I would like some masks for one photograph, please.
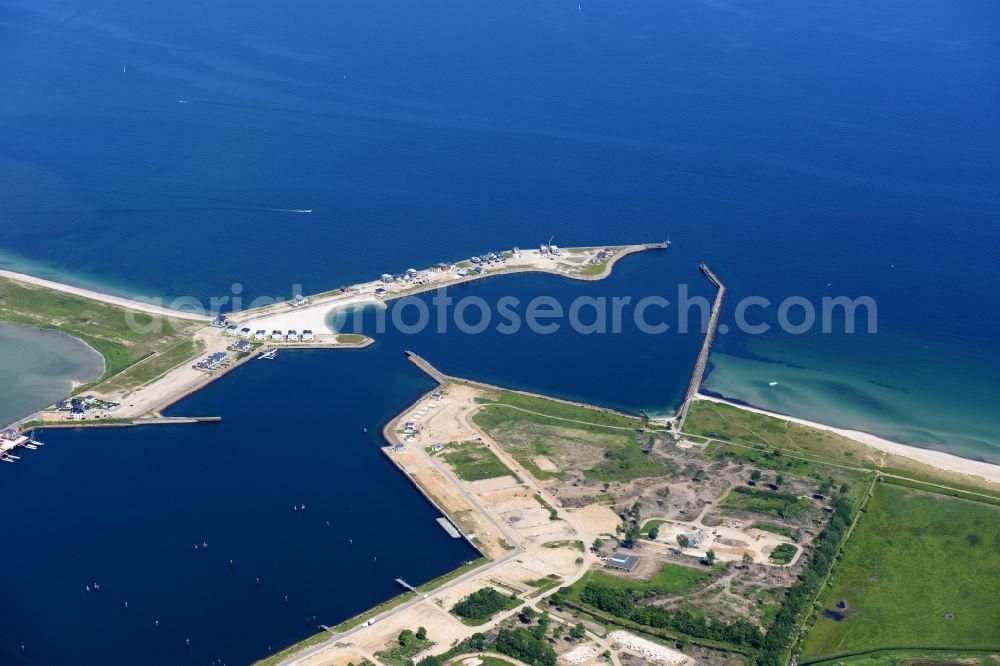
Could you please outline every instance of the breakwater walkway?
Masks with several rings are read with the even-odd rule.
[[[427,361],[417,354],[411,351],[405,351],[406,357],[426,374],[441,386],[444,386],[450,383],[451,379]]]
[[[711,349],[718,326],[719,319],[726,290],[724,283],[718,278],[706,264],[700,264],[700,270],[717,287],[717,294],[712,307],[705,337],[693,371],[687,392],[676,419],[676,430],[679,432],[683,430],[691,405],[700,390]]]

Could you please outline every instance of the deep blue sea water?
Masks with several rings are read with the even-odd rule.
[[[465,3],[450,1],[303,2],[293,6],[232,1],[163,3],[104,0],[2,0],[0,9],[0,245],[4,264],[129,294],[223,296],[239,281],[245,295],[289,295],[295,283],[309,292],[501,246],[537,244],[554,234],[561,245],[659,240],[670,234],[678,257],[709,262],[739,296],[871,295],[879,303],[879,336],[727,336],[717,345],[708,386],[736,398],[926,446],[1000,460],[995,409],[983,410],[980,396],[1000,392],[995,279],[1000,245],[1000,9],[990,0],[743,2],[722,0]],[[313,209],[311,215],[275,209]]]
[[[563,246],[673,239],[669,253],[624,261],[620,282],[571,284],[536,275],[462,288],[494,299],[503,293],[639,291],[689,280],[692,290],[710,293],[695,266],[707,261],[730,287],[730,309],[744,296],[872,296],[878,302],[878,335],[722,335],[713,353],[707,388],[760,405],[921,445],[1000,462],[1000,422],[992,400],[1000,391],[998,259],[1000,246],[1000,8],[989,0],[745,2],[721,0],[462,3],[453,0],[271,3],[219,1],[0,0],[0,265],[127,294],[224,297],[238,281],[244,296],[289,295],[296,283],[307,293],[499,247],[536,245],[554,234]],[[162,640],[166,664],[184,659],[172,651],[186,631],[214,632],[235,664],[263,653],[265,636],[216,619],[230,612],[254,614],[249,626],[274,626],[274,643],[306,633],[303,617],[351,610],[325,607],[334,588],[315,588],[323,539],[282,513],[299,474],[307,473],[317,506],[337,507],[356,464],[373,474],[395,474],[374,451],[353,447],[356,428],[330,425],[330,448],[322,448],[324,429],[295,417],[316,403],[382,421],[427,384],[398,358],[410,346],[449,372],[636,410],[668,411],[682,390],[696,341],[685,337],[403,338],[389,333],[368,353],[289,356],[273,369],[256,364],[178,406],[230,412],[221,428],[53,433],[45,454],[12,467],[5,500],[33,507],[10,518],[13,540],[0,619],[4,640],[23,635],[41,652],[56,620],[94,657],[106,657],[112,640],[127,654]],[[189,558],[189,541],[215,542],[248,553],[274,535],[299,547],[260,549],[268,557],[302,557],[307,561],[265,563],[297,600],[285,623],[224,584],[211,563]],[[166,549],[157,589],[136,593],[163,604],[121,619],[116,601],[76,595],[92,577],[123,594],[153,577],[129,549],[141,554]],[[375,575],[343,597],[359,608],[390,595],[392,584]],[[466,556],[431,553],[412,575],[429,577]],[[66,663],[65,654],[38,653],[33,663]],[[399,486],[415,531],[412,490]],[[145,630],[157,610],[164,628],[151,638]],[[205,611],[195,630],[179,625],[199,608]],[[269,424],[249,419],[254,411],[272,414]],[[343,568],[322,569],[334,586]],[[215,596],[186,597],[200,585]],[[275,467],[284,481],[268,490]],[[306,462],[325,460],[329,475]]]

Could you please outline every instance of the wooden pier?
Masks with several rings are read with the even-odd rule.
[[[700,270],[717,287],[717,294],[711,310],[709,322],[704,341],[695,365],[684,401],[678,413],[675,429],[679,432],[683,430],[691,405],[700,390],[711,349],[717,329],[722,306],[726,290],[724,283],[716,276],[706,264],[700,264]]]

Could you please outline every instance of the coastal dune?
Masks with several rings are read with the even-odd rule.
[[[696,399],[719,403],[793,423],[837,434],[883,452],[901,456],[941,469],[965,475],[980,477],[992,483],[1000,483],[1000,466],[981,461],[964,458],[944,452],[897,443],[862,431],[839,428],[734,402],[720,398],[699,394]]]
[[[116,296],[12,271],[0,269],[0,276],[22,283],[70,294],[139,312],[195,321],[211,321],[209,316],[202,314],[177,310],[139,300]]]

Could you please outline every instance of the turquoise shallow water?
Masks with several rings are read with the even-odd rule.
[[[837,357],[828,347],[825,354],[796,355],[794,364],[779,360],[785,358],[780,340],[756,339],[747,348],[753,353],[738,355],[717,352],[711,356],[712,367],[704,386],[707,391],[736,398],[754,405],[834,426],[866,431],[891,440],[1000,464],[1000,452],[996,440],[995,394],[983,388],[1000,370],[998,358],[981,349],[969,349],[935,340],[915,345],[890,332],[868,338],[864,344],[854,345]]]
[[[75,383],[83,383],[101,376],[104,371],[104,360],[97,352],[78,339],[56,332],[0,323],[0,425],[6,424],[29,414],[69,395]]]

